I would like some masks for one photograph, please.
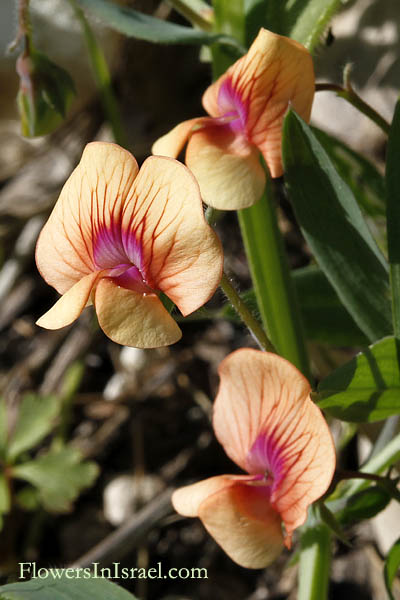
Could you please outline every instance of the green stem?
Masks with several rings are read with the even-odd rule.
[[[348,83],[346,88],[339,85],[327,83],[323,84],[316,84],[316,91],[334,91],[338,96],[343,98],[358,110],[372,120],[376,125],[382,129],[385,134],[389,134],[390,127],[389,123],[374,109],[359,96]]]
[[[205,31],[213,31],[213,22],[211,17],[213,12],[210,6],[201,0],[168,0],[168,2],[173,8],[194,25]]]
[[[220,286],[240,318],[247,327],[261,349],[272,352],[277,352],[260,325],[229,281],[228,277],[223,273]]]
[[[273,193],[274,183],[268,175],[266,192],[260,201],[250,208],[238,211],[238,216],[255,291],[256,297],[264,326],[272,342],[279,353],[294,364],[310,379],[310,372],[301,323],[299,310],[280,231],[278,226]]]
[[[360,471],[364,473],[378,474],[382,472],[399,460],[400,460],[400,433],[395,438],[384,447],[379,453],[375,455],[361,467]],[[353,482],[344,488],[342,496],[350,497],[368,486],[368,481],[364,480]]]
[[[93,33],[83,11],[78,4],[76,0],[68,0],[73,9],[78,20],[80,21],[86,42],[95,80],[99,91],[105,115],[109,122],[112,129],[114,139],[119,144],[125,147],[127,146],[127,142],[120,116],[118,105],[112,87],[110,74],[104,54]]]
[[[298,600],[326,600],[328,596],[329,575],[331,555],[331,535],[330,530],[327,525],[322,523],[307,529],[302,533],[300,544],[301,546],[299,564],[299,583]]]
[[[400,340],[400,263],[390,263],[390,284],[392,292],[391,296],[392,304],[392,318],[393,324],[394,334],[397,340]]]

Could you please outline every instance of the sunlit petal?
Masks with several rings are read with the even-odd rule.
[[[56,303],[52,308],[48,311],[37,321],[37,325],[47,329],[57,329],[69,325],[79,317],[82,311],[88,303],[92,289],[101,273],[95,272],[84,277],[70,288]]]
[[[271,482],[271,504],[280,513],[289,537],[294,529],[305,521],[308,506],[325,492],[331,481],[335,465],[335,452],[330,432],[320,410],[311,400],[309,383],[294,366],[277,355],[244,348],[228,356],[219,367],[221,382],[214,408],[214,427],[217,437],[229,456],[248,473],[264,473]]]
[[[205,117],[198,117],[180,123],[169,132],[157,140],[152,147],[152,154],[157,155],[177,158],[186,143],[193,132],[212,122],[212,119]]]
[[[145,294],[120,287],[110,278],[104,278],[99,281],[94,294],[94,303],[100,326],[109,338],[122,345],[140,348],[148,348],[159,347],[175,343],[181,338],[181,332],[178,326],[155,294]]]
[[[36,252],[36,260],[39,271],[45,280],[62,294],[83,277],[95,271],[112,265],[96,264],[96,247],[118,224],[124,201],[138,172],[138,167],[135,159],[130,153],[114,144],[95,142],[86,146],[79,164],[67,181],[53,210],[39,237]]]
[[[265,186],[265,173],[260,163],[259,151],[254,147],[249,145],[243,140],[236,138],[232,131],[225,126],[215,126],[203,129],[193,134],[188,144],[186,156],[186,163],[198,180],[203,200],[207,204],[221,210],[229,210],[242,209],[252,205],[260,199]]]
[[[235,127],[247,136],[248,143],[255,145],[262,152],[273,178],[282,174],[281,143],[281,131],[283,118],[290,104],[293,108],[304,120],[309,121],[315,88],[313,67],[311,55],[301,44],[289,38],[262,29],[246,54],[233,65],[213,84],[207,89],[203,97],[203,106],[212,117],[219,117],[223,114],[229,113],[238,115]]]
[[[281,553],[283,546],[283,538],[280,515],[272,508],[268,498],[268,491],[265,487],[236,482],[232,485],[223,487],[207,498],[200,504],[198,514],[209,533],[230,557],[241,566],[249,568],[263,568],[268,565]]]
[[[254,480],[254,476],[246,475],[222,475],[209,478],[205,480],[177,489],[172,496],[172,503],[176,511],[183,516],[192,517],[198,516],[199,507],[202,502],[211,495],[225,488],[233,485],[238,482],[246,482]]]

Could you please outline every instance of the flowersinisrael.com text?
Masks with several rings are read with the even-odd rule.
[[[64,577],[68,579],[106,578],[111,580],[116,579],[208,579],[207,569],[195,567],[190,568],[182,567],[173,567],[163,570],[161,562],[158,562],[156,567],[145,568],[133,567],[121,567],[120,562],[114,562],[111,567],[100,567],[100,563],[95,562],[89,567],[65,568],[49,567],[51,568],[40,567],[34,562],[23,562],[19,564],[19,579],[46,579],[50,578],[57,579]]]

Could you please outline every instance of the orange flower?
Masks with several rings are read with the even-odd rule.
[[[175,509],[184,516],[199,517],[208,531],[232,559],[242,566],[250,568],[264,568],[277,557],[285,545],[290,548],[293,530],[305,522],[309,505],[323,495],[331,481],[335,466],[335,450],[330,432],[320,410],[311,400],[309,383],[293,365],[277,355],[249,349],[241,349],[228,356],[221,364],[219,370],[221,381],[214,407],[213,425],[216,435],[229,457],[249,475],[224,475],[211,478],[175,491],[172,499]]]
[[[160,300],[159,293],[163,292],[174,302],[185,316],[199,308],[212,296],[221,278],[223,257],[219,240],[204,220],[198,184],[187,168],[171,158],[149,157],[139,171],[135,157],[115,144],[96,142],[86,146],[81,161],[66,183],[51,215],[40,235],[36,250],[37,266],[44,279],[63,296],[37,323],[42,327],[56,329],[72,323],[87,305],[94,304],[101,328],[113,340],[123,345],[139,347],[156,347],[175,343],[181,336],[181,331]]]
[[[260,163],[260,151],[263,156],[272,176],[277,177],[282,174],[281,139],[282,122],[289,105],[305,120],[309,121],[314,94],[314,73],[311,55],[300,43],[261,28],[257,37],[247,53],[233,65],[214,83],[207,89],[203,97],[203,106],[211,117],[200,117],[183,122],[155,143],[152,150],[153,154],[177,157],[187,140],[186,163],[198,180],[204,202],[216,208],[225,210],[240,209],[250,206],[259,200],[265,187],[265,172]]]

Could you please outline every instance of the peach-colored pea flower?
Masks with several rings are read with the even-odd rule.
[[[312,57],[300,43],[262,28],[248,52],[228,69],[220,78],[207,89],[203,97],[203,106],[210,116],[192,119],[181,123],[155,143],[152,150],[154,154],[177,157],[187,140],[186,163],[198,180],[204,202],[216,208],[225,210],[240,209],[250,206],[260,199],[265,186],[265,172],[260,163],[260,151],[273,178],[282,175],[281,137],[282,123],[289,104],[307,122],[310,117],[315,85]]]
[[[209,532],[230,557],[240,565],[250,568],[264,568],[277,557],[285,545],[290,548],[293,530],[305,522],[309,505],[324,494],[331,481],[335,466],[335,450],[329,429],[319,409],[311,400],[309,383],[293,365],[277,355],[249,349],[241,349],[228,356],[221,364],[219,370],[221,381],[214,407],[213,426],[217,437],[229,457],[249,475],[221,475],[181,488],[174,492],[172,500],[175,509],[184,516],[199,517]]]
[[[174,159],[163,157],[149,157],[139,170],[135,157],[115,144],[95,142],[86,146],[81,161],[66,183],[52,212],[40,235],[36,250],[37,267],[45,280],[63,295],[49,311],[37,321],[41,327],[56,329],[72,323],[87,305],[94,304],[100,326],[110,338],[120,344],[138,347],[155,347],[175,343],[181,336],[181,331],[160,300],[159,293],[164,292],[178,307],[185,316],[203,305],[213,294],[221,278],[223,257],[220,242],[204,219],[198,185],[189,170]]]

